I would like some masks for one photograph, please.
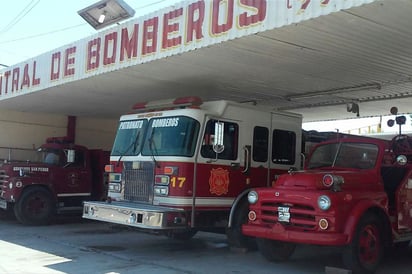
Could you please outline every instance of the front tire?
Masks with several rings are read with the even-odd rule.
[[[195,229],[188,229],[186,230],[178,230],[168,231],[166,234],[167,237],[171,239],[181,240],[182,241],[189,240],[194,237],[197,233],[197,230]]]
[[[376,215],[365,215],[360,221],[356,229],[355,235],[352,242],[344,248],[343,259],[344,264],[347,268],[351,269],[354,274],[359,273],[374,273],[377,269],[383,257],[384,244],[383,235],[381,228],[382,225]]]
[[[245,200],[243,200],[236,209],[232,223],[231,227],[226,229],[226,233],[228,241],[230,247],[239,248],[246,248],[250,250],[256,250],[257,249],[255,238],[243,235],[242,232],[242,225],[247,223],[248,219],[249,206],[248,202]]]
[[[268,261],[275,262],[281,262],[286,261],[291,257],[294,252],[296,245],[293,243],[279,241],[262,238],[257,238],[256,240],[258,248],[260,252]]]
[[[25,190],[20,198],[17,202],[14,207],[14,212],[17,220],[25,225],[46,225],[50,223],[53,217],[55,212],[55,208],[54,201],[51,194],[48,190],[41,187],[30,187],[29,189]]]

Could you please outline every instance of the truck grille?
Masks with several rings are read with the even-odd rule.
[[[132,162],[125,162],[124,165],[123,176],[125,185],[124,186],[124,200],[143,202],[151,203],[153,199],[154,170],[154,162],[139,162],[138,166],[137,168],[132,165]]]
[[[8,183],[9,176],[6,174],[5,170],[0,170],[0,186],[4,184]]]
[[[6,173],[5,170],[0,170],[0,196],[3,196],[3,185],[7,185],[9,177]]]
[[[295,203],[285,202],[275,201],[277,202],[269,201],[262,201],[259,208],[257,210],[257,217],[260,218],[262,223],[270,225],[279,222],[279,207],[285,207],[289,208],[290,217],[288,222],[280,222],[286,227],[304,230],[314,230],[317,226],[315,218],[315,210],[312,206],[297,202]]]

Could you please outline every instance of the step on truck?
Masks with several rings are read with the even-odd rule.
[[[408,246],[412,237],[412,137],[401,134],[401,130],[392,140],[386,140],[364,137],[346,136],[317,144],[307,160],[304,170],[291,172],[280,176],[272,187],[256,188],[248,193],[249,208],[248,221],[242,228],[243,233],[248,236],[256,237],[258,249],[268,260],[276,262],[287,260],[293,253],[297,244],[308,244],[328,246],[341,246],[344,266],[354,273],[372,273],[376,271],[385,253],[395,247]],[[405,121],[405,116],[397,116],[395,120],[390,120],[389,125],[398,124],[400,130]],[[392,112],[396,114],[396,109],[392,108]]]
[[[105,200],[107,193],[107,180],[104,174],[104,167],[109,161],[110,152],[97,149],[90,150],[83,146],[75,145],[69,137],[51,137],[30,156],[30,160],[22,161],[15,161],[11,159],[5,159],[0,165],[0,208],[14,215],[19,222],[26,225],[45,225],[50,223],[56,214],[77,212],[81,215],[84,200]]]
[[[109,175],[109,187],[108,200],[104,202],[88,201],[84,203],[83,218],[119,224],[163,234],[169,237],[183,240],[193,237],[197,231],[223,232],[228,234],[232,246],[247,246],[249,240],[241,234],[241,224],[247,221],[248,207],[246,193],[252,188],[271,185],[276,176],[292,168],[298,169],[301,165],[302,116],[296,114],[276,111],[248,103],[237,103],[225,100],[206,102],[197,97],[185,97],[176,99],[134,104],[133,113],[121,116],[110,158],[110,164],[105,168]]]

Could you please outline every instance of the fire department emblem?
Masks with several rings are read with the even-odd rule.
[[[225,194],[227,194],[229,185],[229,173],[228,171],[221,168],[216,168],[218,169],[212,169],[210,173],[209,183],[210,189],[210,193],[215,194],[219,196]]]

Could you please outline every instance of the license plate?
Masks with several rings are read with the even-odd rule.
[[[289,207],[278,207],[278,221],[281,222],[289,222],[290,220],[290,216]]]
[[[4,200],[0,200],[0,208],[5,209],[7,209],[7,202]]]

